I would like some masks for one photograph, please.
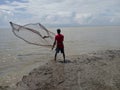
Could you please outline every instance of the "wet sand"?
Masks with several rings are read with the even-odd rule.
[[[44,65],[40,66],[40,67],[33,70],[27,75],[25,76],[23,76],[22,80],[17,83],[16,86],[15,90],[120,90],[120,50],[107,50],[103,51],[99,51],[85,54],[82,55],[70,56],[66,58],[66,63],[63,63],[63,60],[59,59],[55,62],[53,61],[55,60],[50,60],[49,62]],[[2,87],[0,88],[4,88],[6,87]]]

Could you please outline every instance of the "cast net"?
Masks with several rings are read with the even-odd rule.
[[[53,41],[54,43],[54,38],[55,34],[52,32],[46,29],[43,25],[39,23],[32,24],[28,24],[21,26],[23,25],[20,25],[10,22],[10,24],[12,28],[13,34],[17,37],[21,39],[29,44],[40,46],[48,47],[52,47]]]

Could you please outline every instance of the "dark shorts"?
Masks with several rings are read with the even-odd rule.
[[[59,53],[60,50],[62,54],[63,52],[64,54],[64,48],[56,48],[56,53]]]

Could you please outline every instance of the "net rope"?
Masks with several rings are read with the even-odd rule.
[[[42,24],[38,23],[32,23],[24,25],[20,25],[10,22],[11,28],[12,26],[12,31],[15,36],[21,39],[29,44],[40,46],[48,47],[52,47],[52,45],[54,41],[54,39],[55,33],[54,33],[50,31],[46,29],[48,28],[45,28]]]

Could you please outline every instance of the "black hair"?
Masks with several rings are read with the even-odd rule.
[[[60,34],[61,30],[59,29],[57,29],[57,33]]]

